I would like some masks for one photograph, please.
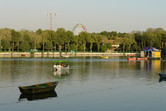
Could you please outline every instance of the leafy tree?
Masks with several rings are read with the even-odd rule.
[[[98,53],[100,50],[100,45],[102,41],[102,36],[98,34],[97,33],[95,37],[94,35],[94,40],[97,45]]]
[[[166,32],[165,32],[161,35],[162,47],[162,48],[166,48]]]
[[[73,40],[72,41],[75,45],[75,51],[79,50],[78,49],[79,40],[79,36],[75,36]]]
[[[75,37],[74,36],[73,32],[71,31],[67,31],[66,34],[66,38],[67,36],[66,40],[65,44],[66,42],[68,46],[68,53],[70,50],[70,46],[69,46],[71,42],[73,42]]]
[[[143,35],[144,39],[145,37],[146,43],[146,47],[153,47],[153,45],[155,42],[157,35],[155,33],[151,32],[144,32]]]
[[[45,47],[45,49],[49,50],[48,51],[53,48],[53,46],[51,41],[47,41]]]
[[[84,31],[85,32],[81,32],[79,35],[79,41],[83,44],[84,50],[83,49],[84,53],[86,49],[86,45],[89,40],[90,42],[90,34]]]
[[[8,50],[10,46],[10,42],[8,40],[4,39],[1,40],[2,47],[5,51]]]
[[[46,31],[44,31],[42,32],[40,37],[42,38],[40,39],[41,41],[43,52],[44,52],[45,47],[45,43],[49,40],[47,39],[48,37],[48,32]]]
[[[22,51],[29,51],[30,47],[30,44],[26,41],[25,41],[21,43],[20,48]]]
[[[101,45],[101,51],[103,52],[107,51],[107,47],[106,44],[102,44],[104,45]]]
[[[70,50],[76,50],[75,45],[76,44],[70,44]]]
[[[106,45],[108,49],[112,49],[112,44],[111,43],[107,43]]]
[[[95,39],[95,34],[91,34],[91,36],[89,40],[90,46],[90,50],[91,52],[93,48],[93,44],[95,43],[94,37]]]
[[[39,29],[37,31],[36,29],[36,34],[39,35],[41,35],[43,31],[44,30]]]
[[[78,46],[78,48],[80,51],[84,51],[84,45],[82,44]]]
[[[14,52],[14,47],[17,46],[17,51],[19,51],[19,45],[21,38],[21,34],[18,32],[14,30],[12,30],[11,35],[12,35],[13,49],[12,49]],[[17,45],[14,45],[15,44]]]
[[[57,43],[59,47],[59,51],[61,55],[62,44],[63,46],[64,43],[64,37],[66,36],[65,29],[63,28],[58,28],[56,32],[56,39],[58,42]]]

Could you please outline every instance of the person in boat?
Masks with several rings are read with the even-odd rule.
[[[54,71],[58,71],[57,67],[56,69],[55,67]]]
[[[64,67],[68,67],[68,64],[65,64]]]

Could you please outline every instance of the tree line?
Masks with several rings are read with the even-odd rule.
[[[34,32],[34,31],[25,30],[17,31],[13,29],[3,28],[4,29],[0,29],[0,50],[3,51],[18,51],[16,52],[22,51],[22,52],[26,51],[30,51],[30,49],[36,49],[39,51],[57,51],[62,52],[60,51],[70,52],[71,50],[78,51],[86,52],[87,51],[104,52],[110,50],[114,51],[129,52],[133,52],[140,51],[145,47],[154,47],[159,49],[166,48],[166,32],[164,29],[160,28],[149,28],[145,31],[134,31],[130,33],[122,33],[114,31],[109,32],[107,31],[103,31],[99,33],[95,33],[81,32],[79,35],[75,36],[72,31],[68,30],[67,32],[64,28],[59,28],[55,31],[51,30],[43,30],[39,29]],[[117,48],[111,47],[114,45],[119,45],[119,47]]]

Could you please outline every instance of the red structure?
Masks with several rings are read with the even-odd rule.
[[[50,30],[52,30],[52,20],[53,16],[57,15],[54,13],[49,13],[46,15],[50,15]]]

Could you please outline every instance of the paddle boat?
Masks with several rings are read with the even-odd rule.
[[[54,61],[52,62],[57,63],[53,65],[53,68],[54,72],[61,72],[69,70],[69,65],[67,63],[70,61]]]
[[[136,57],[128,57],[127,60],[136,60]]]
[[[137,58],[137,60],[148,60],[148,58],[146,57],[140,57],[142,58]]]
[[[59,64],[57,64],[53,66],[54,70],[54,72],[59,72],[57,71],[62,72],[68,70],[69,70],[69,65]]]
[[[110,57],[106,56],[100,56],[100,58],[108,59]]]

